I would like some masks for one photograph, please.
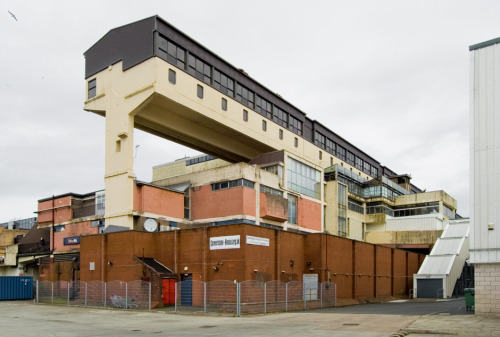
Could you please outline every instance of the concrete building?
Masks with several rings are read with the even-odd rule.
[[[92,46],[85,54],[86,65],[85,74],[87,90],[84,109],[106,117],[105,176],[106,203],[105,224],[131,229],[135,226],[134,200],[135,176],[133,170],[133,129],[137,128],[201,151],[218,161],[204,160],[200,163],[188,164],[177,161],[170,168],[172,172],[164,172],[166,167],[155,167],[154,181],[166,186],[190,182],[189,174],[195,174],[197,180],[190,192],[196,201],[197,195],[208,192],[202,187],[231,179],[223,175],[233,170],[222,165],[242,163],[254,164],[278,176],[275,187],[287,201],[290,210],[300,203],[296,216],[275,219],[260,216],[260,193],[255,193],[255,187],[266,183],[245,178],[253,182],[254,192],[243,192],[256,204],[243,212],[257,225],[268,223],[287,229],[296,229],[313,232],[323,232],[377,243],[413,245],[428,252],[436,236],[430,235],[415,242],[398,242],[399,232],[391,227],[383,229],[387,219],[400,216],[419,216],[438,213],[437,223],[443,218],[455,218],[457,202],[443,192],[424,193],[410,182],[410,175],[396,173],[318,122],[313,120],[290,103],[160,18],[155,16],[113,29]],[[217,213],[217,207],[202,214],[191,205],[185,205],[193,211],[183,222],[221,223],[238,214]],[[207,168],[219,181],[203,180],[198,172]],[[416,233],[422,229],[410,224],[407,228]],[[280,157],[273,165],[272,156],[278,152]],[[243,177],[250,169],[240,167]],[[435,226],[430,231],[442,231],[443,227]],[[300,218],[307,219],[307,224],[301,227]],[[197,165],[204,169],[193,169]],[[383,230],[388,235],[380,235]]]
[[[500,314],[500,232],[498,227],[500,222],[500,181],[497,176],[500,171],[500,142],[496,134],[500,129],[500,122],[498,116],[500,116],[500,92],[499,88],[500,78],[500,38],[470,46],[470,99],[471,133],[471,234],[470,246],[471,260],[475,267],[475,313],[480,314]]]

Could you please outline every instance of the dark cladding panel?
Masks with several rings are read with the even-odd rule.
[[[152,57],[153,55],[153,34],[155,27],[156,17],[152,17],[131,24],[116,28],[110,31],[88,50],[84,53],[85,59],[85,77],[86,79],[105,69],[109,66],[123,60],[123,70],[130,68]]]

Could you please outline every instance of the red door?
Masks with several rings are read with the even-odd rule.
[[[171,304],[175,304],[175,284],[176,280],[174,279],[162,279],[162,291],[163,305]]]

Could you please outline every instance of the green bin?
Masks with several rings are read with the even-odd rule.
[[[466,311],[473,310],[475,305],[475,293],[474,288],[464,288],[465,296]]]

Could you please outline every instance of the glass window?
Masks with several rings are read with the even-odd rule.
[[[288,156],[287,167],[287,185],[288,189],[295,191],[299,193],[307,195],[317,199],[321,198],[320,194],[321,192],[321,175],[319,171],[311,167],[293,159]]]
[[[212,190],[213,191],[214,191],[236,187],[241,187],[241,186],[245,187],[254,188],[254,182],[244,179],[236,179],[238,180],[227,181],[215,183],[211,184]]]
[[[283,196],[283,192],[279,190],[266,186],[261,184],[260,187],[260,191],[266,193],[268,193],[272,195],[276,195],[281,197]]]
[[[94,79],[88,82],[88,99],[92,98],[96,96],[96,79]]]
[[[346,186],[342,184],[338,184],[338,220],[338,235],[344,237],[348,236],[347,235],[347,188]]]
[[[175,71],[174,71],[171,69],[169,69],[168,76],[169,82],[173,84],[176,84],[176,75]]]
[[[236,100],[249,107],[253,109],[254,107],[254,93],[238,83],[236,85]]]
[[[347,155],[346,162],[351,165],[354,166],[355,164],[355,156],[352,152],[348,151],[347,150]]]
[[[315,145],[323,149],[326,149],[326,137],[320,133],[316,131],[315,134]]]
[[[266,100],[257,95],[256,94],[255,101],[255,110],[261,115],[270,119],[272,118],[272,104]]]
[[[290,194],[288,194],[288,223],[291,224],[297,224],[297,200],[298,200],[297,196]]]
[[[355,159],[355,166],[359,171],[363,170],[363,160],[361,158],[357,157]]]
[[[197,95],[199,98],[203,98],[203,87],[201,85],[197,85]]]
[[[288,114],[277,106],[273,106],[273,121],[282,126],[286,128],[288,127]]]
[[[337,157],[342,160],[345,161],[346,159],[346,149],[339,145],[337,145]]]
[[[213,71],[213,85],[214,87],[230,97],[234,97],[234,80],[218,70],[214,68]]]
[[[371,168],[371,176],[374,177],[378,177],[378,168],[374,167],[373,165]]]
[[[299,135],[302,135],[302,121],[299,120],[291,115],[289,115],[289,127],[291,131]]]
[[[159,42],[159,50],[158,54],[161,58],[174,65],[181,69],[185,69],[185,50],[172,42],[161,36],[160,35]]]
[[[371,172],[371,166],[368,162],[364,161],[363,166],[363,170],[366,174],[370,174]]]
[[[336,154],[335,149],[335,143],[331,140],[328,138],[326,138],[326,151],[334,155]]]
[[[189,73],[197,78],[202,81],[208,84],[211,84],[211,66],[203,61],[192,54],[189,54],[188,59],[188,73]]]

